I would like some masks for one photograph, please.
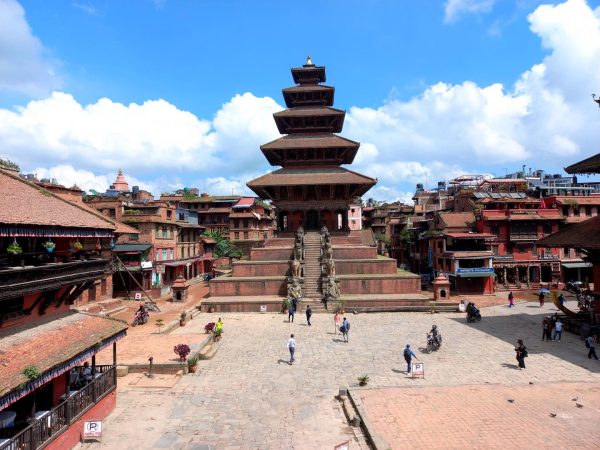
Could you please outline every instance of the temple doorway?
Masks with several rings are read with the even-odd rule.
[[[319,219],[319,215],[317,211],[315,210],[309,210],[306,214],[306,228],[309,230],[317,230],[320,228]]]

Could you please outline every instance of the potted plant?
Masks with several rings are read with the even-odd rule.
[[[282,302],[282,313],[286,313],[291,305],[292,304],[290,299],[289,298],[285,298]]]
[[[194,357],[188,359],[188,369],[190,373],[195,373],[197,369],[198,361],[199,363],[199,358],[198,356],[194,356]]]
[[[210,322],[205,325],[204,329],[206,334],[213,332],[214,329],[216,324],[214,323],[216,322]]]
[[[189,346],[185,344],[179,344],[175,346],[174,347],[174,352],[179,356],[180,360],[180,361],[184,362],[185,361],[187,356],[190,354],[191,350]]]
[[[365,374],[357,378],[358,381],[360,386],[366,386],[369,380],[369,376]]]
[[[7,252],[14,255],[22,253],[22,249],[20,245],[17,242],[15,238],[12,243],[7,247]]]
[[[184,326],[186,325],[187,315],[186,311],[182,311],[180,315],[180,326]]]
[[[79,251],[83,249],[83,244],[80,243],[78,239],[76,242],[72,244],[72,246],[75,251]]]
[[[215,328],[213,331],[213,338],[215,342],[219,340],[220,339],[223,332],[222,328]]]
[[[50,254],[55,249],[56,245],[56,244],[49,239],[49,240],[43,243],[42,245]]]

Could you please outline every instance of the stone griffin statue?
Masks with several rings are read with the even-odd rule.
[[[291,276],[295,278],[296,277],[300,277],[301,275],[301,265],[300,261],[296,259],[292,259],[291,261],[290,259]]]
[[[289,279],[288,278],[287,295],[290,298],[294,298],[297,300],[301,300],[302,296],[302,289],[300,284],[297,278],[292,276],[291,280]]]
[[[304,234],[304,230],[302,226],[299,226],[296,232],[296,241],[299,242],[303,243]]]

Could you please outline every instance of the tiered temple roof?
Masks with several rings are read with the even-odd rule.
[[[293,79],[297,86],[286,88],[282,91],[288,109],[275,113],[274,118],[279,131],[286,136],[260,146],[269,163],[283,167],[249,182],[248,186],[261,197],[273,200],[276,204],[280,201],[309,201],[316,202],[330,200],[346,202],[357,196],[361,196],[376,184],[377,180],[348,170],[339,166],[352,163],[360,145],[359,143],[334,134],[342,131],[346,111],[332,108],[335,88],[321,84],[326,80],[325,67],[313,65],[309,57],[306,64],[301,67],[291,69]]]

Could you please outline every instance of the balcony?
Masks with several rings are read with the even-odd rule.
[[[9,450],[20,449],[33,450],[45,447],[73,424],[85,413],[116,388],[116,366],[96,366],[97,372],[95,378],[80,390],[70,394],[68,398],[57,406],[44,414],[40,414],[39,418],[32,420],[28,426],[0,445],[0,450]]]
[[[91,259],[89,260],[79,260],[60,263],[56,262],[39,265],[9,266],[0,267],[0,299],[19,297],[35,292],[57,289],[66,285],[77,284],[101,278],[108,271],[109,260],[103,259]]]
[[[525,232],[521,233],[515,232],[511,232],[508,238],[512,241],[537,241],[539,238],[537,233],[529,233]]]

